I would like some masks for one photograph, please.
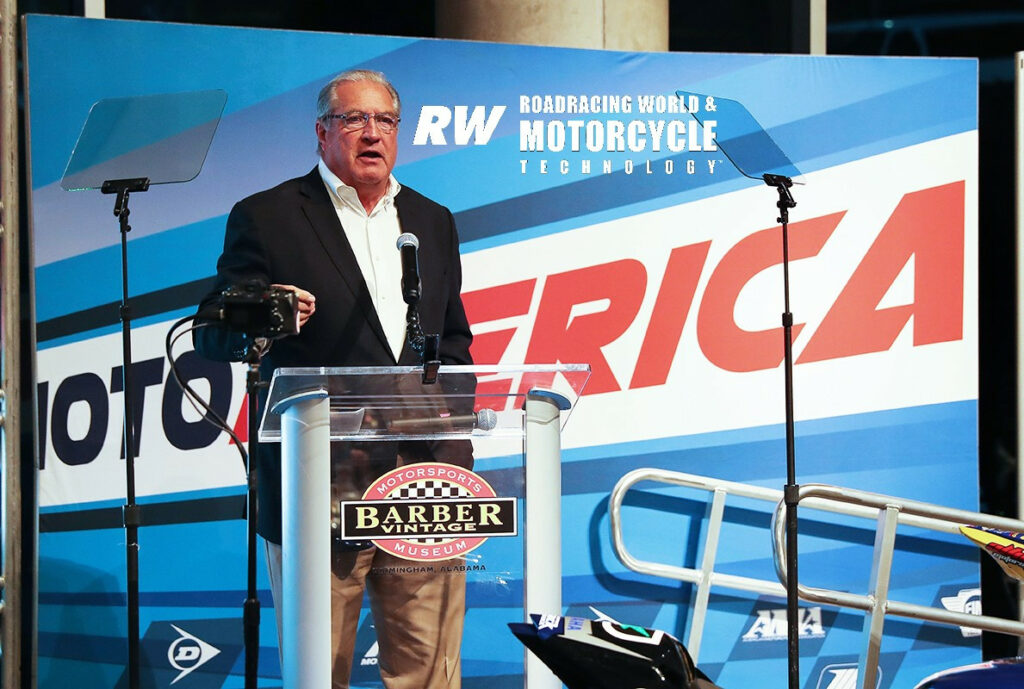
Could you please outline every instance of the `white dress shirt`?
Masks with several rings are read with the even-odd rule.
[[[402,270],[400,253],[396,245],[401,229],[394,199],[402,187],[391,175],[386,193],[368,215],[359,199],[356,190],[339,179],[321,159],[318,168],[331,198],[347,239],[354,253],[373,304],[396,360],[400,357],[406,336],[406,305],[403,299],[401,287]]]

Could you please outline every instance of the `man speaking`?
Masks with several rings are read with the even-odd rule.
[[[421,362],[407,340],[402,284],[402,258],[395,241],[405,232],[417,237],[421,294],[419,312],[423,331],[440,335],[439,356],[443,364],[470,364],[471,334],[460,296],[461,278],[458,237],[450,210],[403,186],[393,176],[401,111],[399,95],[382,73],[355,69],[336,76],[319,92],[315,125],[320,161],[310,173],[239,201],[228,216],[223,253],[218,260],[216,288],[201,302],[200,311],[216,302],[222,290],[254,280],[294,291],[298,301],[300,333],[276,341],[261,361],[261,377],[266,381],[277,367],[414,365]],[[464,611],[465,575],[456,568],[434,567],[432,572],[394,575],[404,562],[367,544],[338,543],[332,556],[332,603],[333,687],[348,687],[363,591],[368,592],[379,644],[378,666],[387,689],[460,688],[460,651]],[[468,443],[407,444],[374,442],[331,444],[336,493],[363,490],[375,477],[406,462],[436,460],[472,468]],[[258,530],[265,540],[276,609],[281,605],[281,480],[280,445],[268,444],[260,447],[258,471]],[[242,360],[247,336],[213,325],[195,330],[196,350],[216,360]]]

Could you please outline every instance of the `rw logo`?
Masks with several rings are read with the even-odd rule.
[[[488,143],[496,128],[507,106],[496,106],[489,109],[484,106],[474,106],[471,112],[469,106],[457,105],[452,108],[444,106],[422,106],[412,145],[448,145],[446,131],[450,127],[454,145],[467,145],[472,138],[472,145],[484,145]]]

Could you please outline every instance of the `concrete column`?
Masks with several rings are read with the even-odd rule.
[[[826,39],[827,35],[827,0],[791,0],[790,7],[790,43],[789,48],[792,53],[808,53],[814,55],[825,55],[827,51]]]
[[[436,36],[443,38],[470,39],[494,42],[631,51],[668,51],[668,0],[436,0]]]

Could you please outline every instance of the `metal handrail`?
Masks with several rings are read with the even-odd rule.
[[[803,600],[864,610],[866,614],[864,629],[866,644],[860,659],[858,676],[862,687],[875,687],[884,617],[889,614],[1016,635],[1024,635],[1024,623],[986,615],[975,615],[888,599],[888,579],[895,547],[895,532],[899,523],[906,523],[911,516],[930,519],[944,525],[936,530],[958,533],[959,526],[967,524],[1014,532],[1024,532],[1024,522],[981,513],[944,507],[928,503],[863,491],[822,484],[808,484],[799,487],[797,501],[812,498],[867,508],[875,512],[878,518],[869,593],[862,595],[797,585],[798,596]],[[783,501],[776,506],[773,518],[773,553],[777,576],[786,577],[784,524],[786,507]]]
[[[629,472],[618,481],[611,494],[609,509],[614,550],[621,562],[632,571],[697,584],[689,635],[685,642],[694,660],[698,661],[711,586],[717,586],[782,597],[787,594],[782,583],[762,579],[717,573],[714,568],[726,497],[730,495],[776,503],[772,521],[774,563],[779,582],[786,582],[783,491],[662,469],[644,468]],[[1024,522],[862,491],[819,484],[800,485],[797,501],[804,501],[805,507],[858,517],[878,520],[869,594],[862,595],[798,585],[798,596],[804,600],[866,611],[865,627],[866,647],[861,656],[858,678],[861,687],[873,687],[881,638],[881,623],[887,613],[936,622],[1024,636],[1024,623],[988,616],[954,612],[938,608],[888,600],[888,579],[895,542],[895,530],[898,524],[955,534],[962,523],[1024,533]],[[637,559],[626,548],[622,535],[621,508],[625,495],[632,486],[642,481],[654,481],[708,491],[714,494],[709,512],[702,561],[699,568],[689,568]]]

